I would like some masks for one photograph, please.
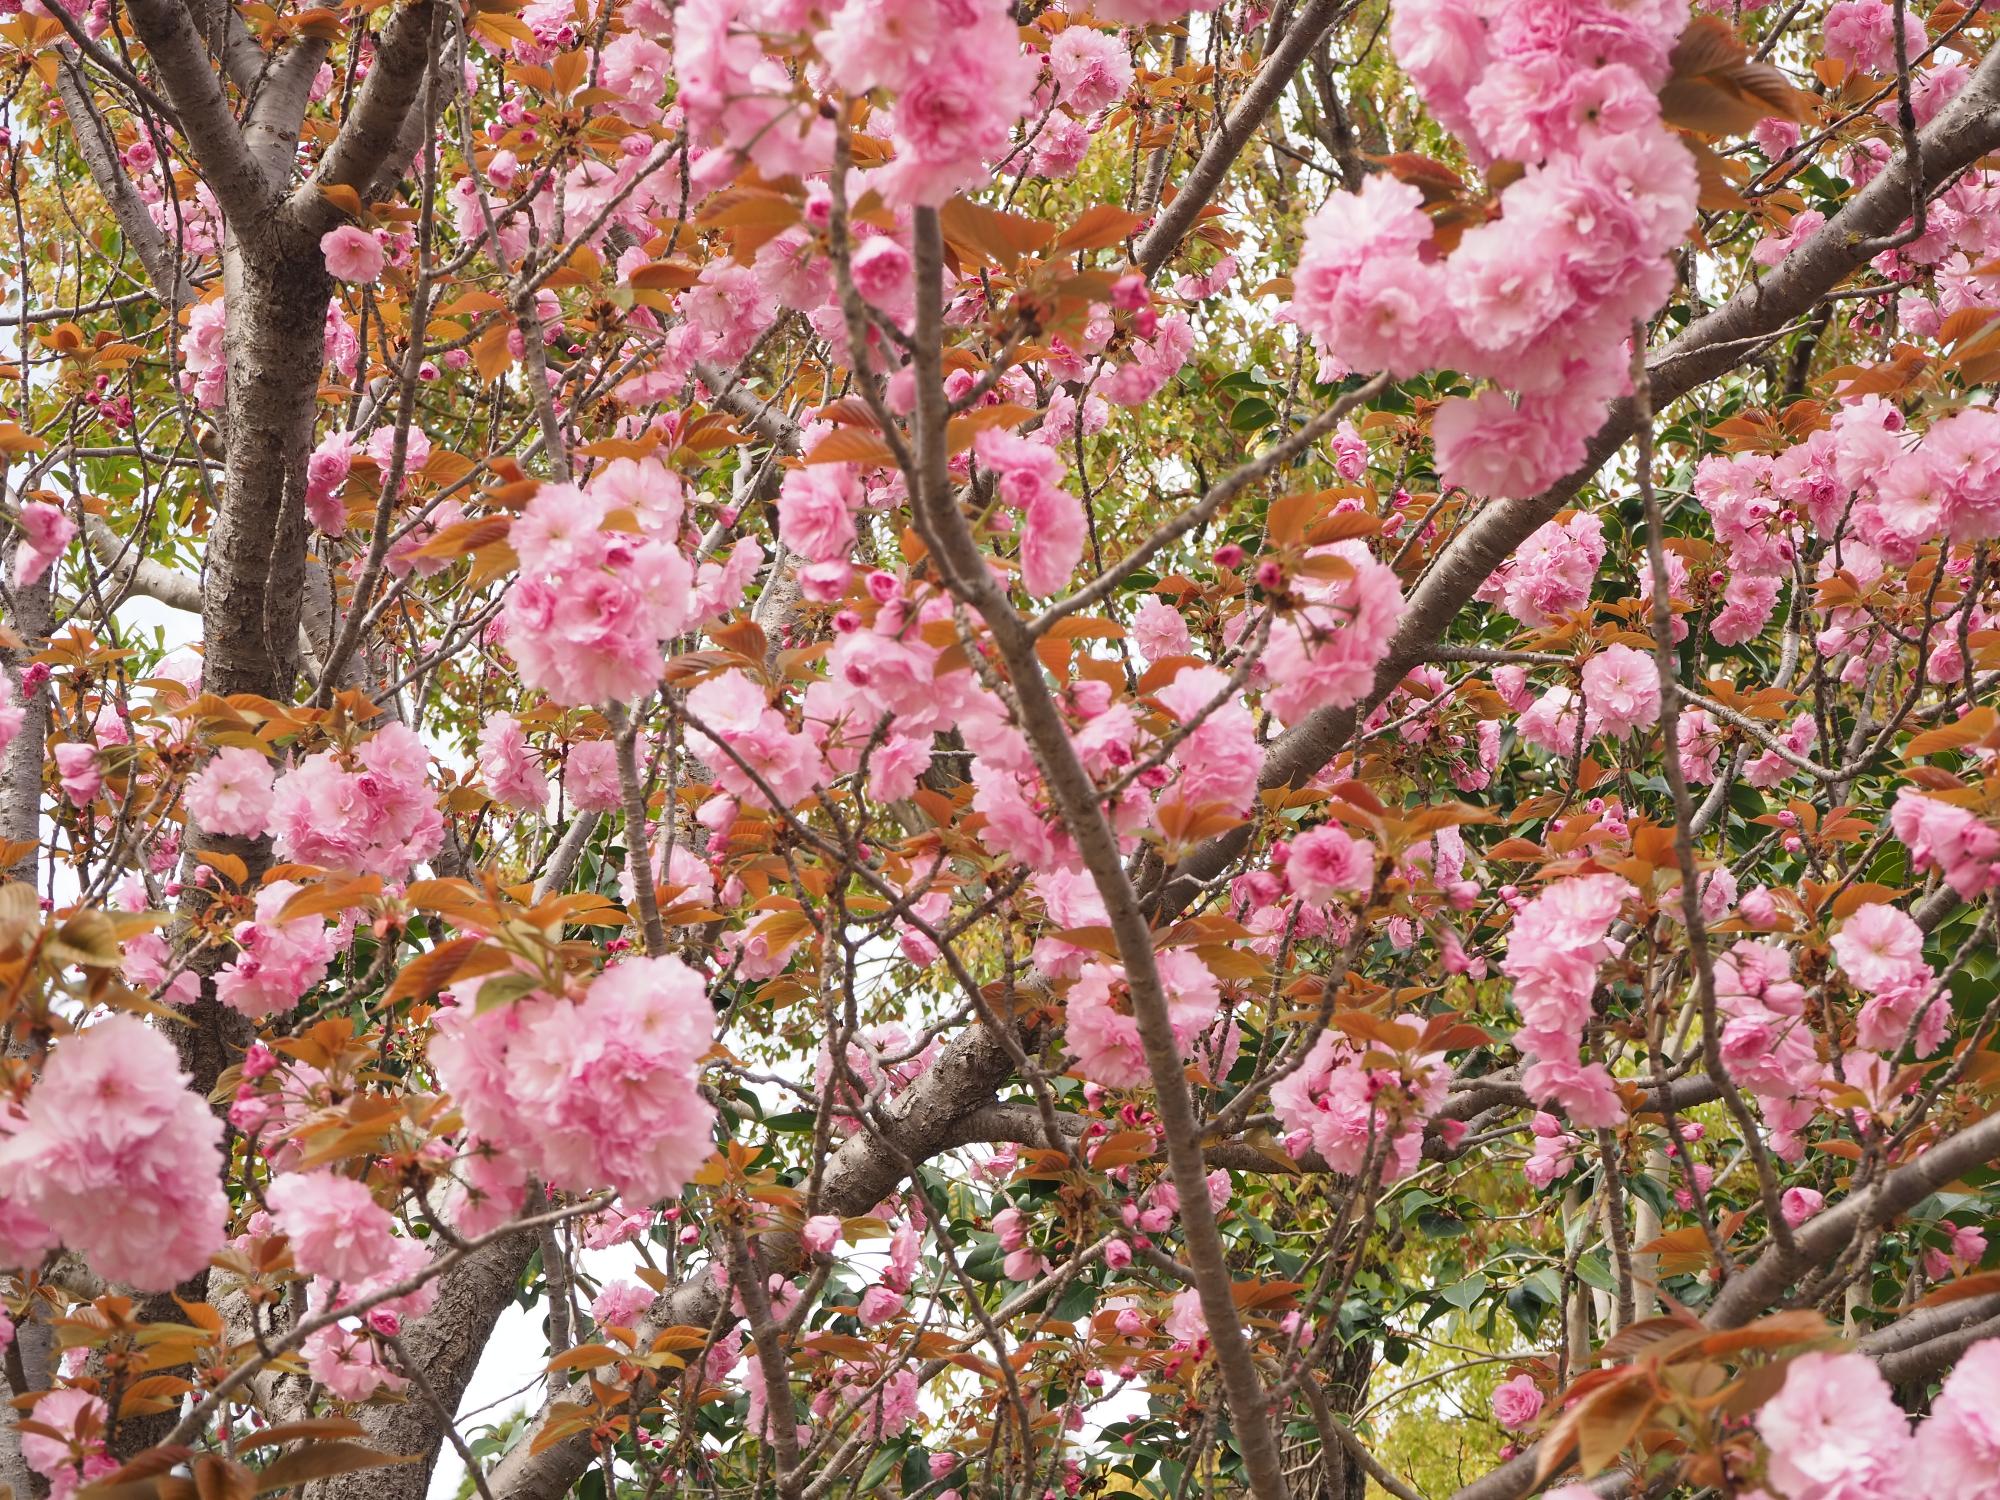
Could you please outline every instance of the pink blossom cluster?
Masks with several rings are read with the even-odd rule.
[[[894,96],[884,120],[892,156],[868,178],[891,204],[934,204],[990,180],[990,165],[1008,152],[1014,126],[1030,108],[1041,68],[1025,50],[1004,0],[964,0],[947,8],[920,0],[851,0],[826,8],[807,0],[688,0],[675,13],[672,74],[682,85],[678,100],[696,141],[722,157],[703,174],[712,183],[746,161],[768,176],[815,175],[833,164],[833,129],[813,92],[796,87],[790,69],[767,48],[825,22],[812,36],[816,79],[827,91],[858,97],[881,91]],[[653,8],[627,5],[628,19],[643,19]],[[622,69],[620,79],[644,82],[644,70]]]
[[[339,1400],[351,1403],[364,1402],[382,1392],[401,1394],[408,1379],[388,1366],[380,1341],[371,1336],[370,1330],[337,1323],[322,1328],[307,1337],[301,1348],[310,1378]]]
[[[1291,839],[1285,854],[1284,872],[1287,884],[1306,903],[1320,906],[1342,897],[1366,896],[1375,883],[1375,850],[1370,840],[1354,838],[1337,825],[1329,822]]]
[[[693,567],[678,545],[683,505],[681,484],[660,465],[649,462],[639,474],[607,471],[588,486],[543,485],[512,525],[509,540],[520,561],[520,576],[509,590],[502,616],[503,638],[526,683],[561,705],[576,706],[634,702],[652,690],[664,670],[662,644],[700,618]]]
[[[288,1237],[294,1262],[305,1272],[349,1285],[364,1282],[391,1267],[394,1221],[364,1183],[328,1169],[282,1173],[272,1183],[265,1196],[277,1229]]]
[[[1517,910],[1500,968],[1513,982],[1512,1002],[1523,1021],[1513,1040],[1528,1065],[1522,1075],[1522,1087],[1537,1104],[1558,1103],[1574,1124],[1594,1128],[1615,1125],[1626,1117],[1613,1079],[1602,1063],[1581,1063],[1580,1051],[1591,1016],[1598,966],[1621,952],[1621,945],[1609,935],[1625,901],[1637,893],[1625,880],[1613,875],[1583,875],[1555,881]]]
[[[1886,0],[1836,0],[1828,9],[1823,21],[1824,56],[1864,73],[1894,75],[1896,65],[1895,8]],[[1922,19],[1912,11],[1902,17],[1906,60],[1915,62],[1929,41]]]
[[[108,1407],[102,1398],[79,1386],[51,1391],[33,1404],[32,1421],[45,1431],[22,1430],[19,1441],[21,1458],[30,1470],[48,1481],[51,1500],[69,1500],[83,1487],[116,1471],[121,1465],[107,1450]]]
[[[1562,1129],[1561,1120],[1545,1111],[1537,1111],[1531,1120],[1532,1143],[1530,1156],[1523,1168],[1524,1175],[1535,1188],[1545,1189],[1574,1166],[1576,1149],[1581,1143],[1581,1138]]]
[[[1661,705],[1661,689],[1658,665],[1652,655],[1625,644],[1613,644],[1592,655],[1582,668],[1581,679],[1585,711],[1595,728],[1621,741],[1658,721]]]
[[[1317,709],[1349,707],[1361,701],[1373,689],[1376,667],[1383,659],[1407,608],[1396,573],[1357,540],[1316,548],[1310,555],[1333,564],[1321,574],[1294,579],[1291,588],[1299,603],[1275,622],[1258,673],[1266,685],[1264,705],[1283,722],[1295,723]]]
[[[1495,603],[1524,625],[1544,628],[1585,605],[1606,552],[1602,521],[1593,512],[1580,510],[1564,514],[1538,528],[1481,583],[1475,597],[1484,602]]]
[[[1754,638],[1763,629],[1808,534],[1827,544],[1817,568],[1822,580],[1843,569],[1864,587],[1892,568],[1909,566],[1930,541],[1980,542],[2000,535],[2000,412],[1970,406],[1933,422],[1921,435],[1910,431],[1900,410],[1877,395],[1841,404],[1827,425],[1776,455],[1753,451],[1704,458],[1696,468],[1694,490],[1727,554],[1725,606],[1714,627],[1725,644]],[[1894,650],[1897,642],[1860,608],[1841,606],[1830,610],[1815,642],[1826,656],[1847,655],[1842,680],[1856,683]],[[1927,673],[1936,682],[1962,678],[1956,609],[1937,622],[1927,646]],[[1959,578],[1970,570],[1969,554],[1948,564]],[[1972,602],[1974,629],[1986,623],[1983,612]]]
[[[600,812],[614,810],[622,804],[622,794],[615,747],[609,740],[584,740],[571,743],[562,770],[562,794],[572,807],[581,812]]]
[[[1973,1343],[1946,1377],[1927,1417],[1912,1431],[1910,1417],[1896,1404],[1889,1384],[1871,1360],[1854,1352],[1811,1352],[1789,1361],[1781,1389],[1757,1411],[1754,1424],[1768,1451],[1767,1484],[1783,1500],[1873,1500],[1877,1497],[1921,1492],[1945,1500],[1990,1500],[2000,1489],[2000,1339]]]
[[[677,1193],[710,1154],[715,1111],[699,1091],[700,1062],[713,1041],[714,1019],[702,979],[677,957],[631,958],[603,971],[577,999],[537,991],[522,999],[482,1010],[471,1000],[441,1014],[429,1056],[471,1131],[556,1187],[577,1192],[612,1186],[630,1200],[649,1203]]]
[[[1906,845],[1917,869],[1938,869],[1949,886],[1968,902],[2000,883],[2000,832],[1949,798],[1902,788],[1891,811],[1891,825],[1897,838]]]
[[[1019,557],[1022,585],[1030,595],[1047,596],[1062,591],[1082,558],[1086,524],[1081,501],[1061,484],[1068,467],[1052,445],[1032,437],[1023,437],[999,428],[989,428],[977,434],[974,450],[981,464],[995,475],[997,496],[1019,515]]]
[[[339,929],[329,929],[320,914],[284,919],[284,907],[302,888],[293,881],[273,881],[258,892],[254,920],[239,923],[233,933],[237,953],[216,975],[216,999],[254,1021],[291,1010],[307,992],[324,978],[329,964],[344,946]]]
[[[1212,666],[1186,666],[1177,671],[1172,681],[1153,695],[1184,729],[1172,753],[1172,765],[1178,776],[1167,796],[1188,807],[1213,806],[1234,813],[1248,812],[1257,794],[1263,758],[1252,711],[1225,672]]]
[[[1336,1172],[1356,1177],[1373,1161],[1384,1183],[1394,1181],[1414,1170],[1421,1158],[1425,1122],[1444,1102],[1453,1075],[1443,1053],[1422,1053],[1415,1048],[1393,1052],[1381,1041],[1361,1042],[1329,1031],[1321,1034],[1300,1067],[1271,1087],[1272,1106],[1286,1132],[1286,1148],[1297,1158],[1311,1148]],[[1391,1021],[1416,1036],[1422,1033],[1422,1017],[1399,1017]]]
[[[1908,914],[1889,904],[1870,902],[1853,910],[1830,941],[1838,965],[1855,988],[1867,997],[1856,1020],[1856,1040],[1862,1047],[1895,1055],[1911,1044],[1920,1057],[1934,1052],[1941,1043],[1950,1018],[1949,1008],[1937,991],[1936,976],[1923,957],[1924,932]]]
[[[634,1328],[654,1299],[654,1292],[638,1283],[620,1279],[606,1283],[590,1303],[590,1317],[601,1327],[612,1326]]]
[[[739,668],[732,668],[701,683],[688,694],[689,744],[708,766],[723,795],[767,806],[774,802],[788,809],[811,794],[822,775],[821,756],[811,736],[793,729],[784,712],[772,705],[764,687]]]
[[[57,1043],[21,1117],[0,1123],[9,1136],[0,1146],[0,1261],[15,1267],[30,1266],[59,1243],[81,1253],[102,1276],[149,1290],[164,1290],[197,1273],[223,1242],[228,1209],[222,1190],[221,1123],[191,1089],[171,1042],[133,1016],[113,1015]]]
[[[1499,217],[1468,230],[1448,255],[1440,254],[1419,188],[1384,175],[1329,200],[1308,222],[1290,313],[1337,368],[1388,371],[1399,380],[1436,367],[1458,369],[1493,383],[1474,397],[1445,400],[1432,422],[1439,472],[1445,481],[1491,497],[1535,494],[1579,463],[1612,398],[1627,389],[1625,334],[1664,302],[1674,281],[1666,256],[1693,222],[1698,187],[1694,161],[1660,119],[1655,90],[1668,78],[1668,56],[1688,17],[1684,0],[1654,0],[1619,8],[1581,0],[1522,6],[1505,0],[1407,0],[1392,11],[1391,39],[1399,61],[1434,114],[1463,138],[1475,159],[1520,162],[1527,170],[1499,194]]]
[[[480,773],[492,798],[504,806],[527,812],[541,813],[547,805],[548,783],[536,760],[520,721],[512,715],[501,713],[490,716],[478,735],[477,758]],[[614,750],[612,774],[616,778]],[[605,751],[613,748],[599,741]]]
[[[1113,1089],[1147,1087],[1152,1081],[1122,965],[1110,962],[1086,963],[1066,996],[1066,1040],[1076,1056],[1076,1069],[1084,1078]],[[1154,955],[1176,1046],[1185,1061],[1191,1057],[1197,1040],[1215,1023],[1221,998],[1219,982],[1197,955],[1185,948],[1165,948]]]
[[[1118,36],[1084,25],[1071,25],[1056,34],[1049,45],[1047,60],[1048,81],[1036,99],[1038,107],[1049,101],[1055,107],[1042,110],[1029,167],[1034,174],[1059,179],[1072,175],[1089,149],[1092,118],[1124,98],[1136,76],[1129,48]]]
[[[1805,1150],[1799,1134],[1819,1107],[1819,1086],[1825,1073],[1813,1032],[1803,1016],[1807,992],[1792,976],[1792,954],[1775,942],[1739,941],[1716,957],[1713,968],[1718,1016],[1722,1019],[1721,1055],[1731,1078],[1757,1101],[1772,1132],[1771,1147],[1783,1159],[1797,1161]]]
[[[223,746],[186,785],[185,804],[188,813],[204,833],[254,838],[268,832],[273,803],[274,771],[268,758],[261,751],[241,746]]]
[[[350,753],[327,750],[310,755],[277,778],[271,794],[269,818],[274,850],[280,858],[337,870],[378,874],[387,879],[403,879],[413,864],[431,857],[443,844],[443,822],[426,775],[430,754],[416,734],[402,723],[387,723]]]
[[[21,504],[17,520],[19,534],[14,563],[14,584],[25,589],[36,584],[66,549],[77,533],[77,525],[60,506],[33,499]]]
[[[503,1225],[519,1211],[525,1199],[526,1173],[511,1156],[474,1136],[468,1136],[454,1165],[454,1177],[445,1205],[446,1214],[461,1236],[479,1237]]]

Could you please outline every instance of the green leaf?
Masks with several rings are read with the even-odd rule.
[[[1231,430],[1241,433],[1253,433],[1261,430],[1277,420],[1277,412],[1268,402],[1258,397],[1250,397],[1238,402],[1231,410],[1228,421]]]
[[[1444,1301],[1461,1310],[1469,1310],[1489,1288],[1490,1284],[1487,1277],[1480,1273],[1473,1273],[1442,1292]]]
[[[1576,1269],[1578,1278],[1595,1289],[1610,1292],[1615,1289],[1615,1283],[1605,1257],[1601,1252],[1590,1252],[1578,1258]]]
[[[1417,1215],[1416,1222],[1419,1231],[1425,1236],[1432,1239],[1448,1239],[1463,1235],[1470,1228],[1467,1220],[1454,1213],[1433,1209],[1427,1209]]]

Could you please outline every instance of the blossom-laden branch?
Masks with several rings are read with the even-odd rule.
[[[596,1468],[610,1488],[997,1494],[1327,1485],[1500,1496],[1577,1476],[1603,1493],[1642,1455],[1654,1482],[1802,1497],[1842,1454],[1814,1413],[1850,1414],[1875,1493],[1977,1454],[1999,1318],[1983,1274],[1994,1021],[1982,1005],[1999,873],[1992,412],[1986,409],[1996,72],[1973,12],[1857,0],[1726,21],[1648,7],[1100,1],[1066,8],[713,0],[351,15],[135,3],[0,26],[20,83],[5,121],[19,313],[1,431],[8,1058],[0,1296],[15,1324],[5,1476],[66,1494],[119,1469],[117,1494],[314,1485],[316,1500],[414,1500],[449,1453],[485,1500],[556,1500]],[[488,1442],[456,1408],[514,1299],[546,1308],[540,1405]],[[1467,1411],[1445,1473],[1419,1397],[1436,1389]],[[189,654],[140,627],[139,600],[200,620]]]

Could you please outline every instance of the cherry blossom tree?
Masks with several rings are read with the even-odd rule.
[[[1988,13],[1961,0],[1715,5],[1662,0],[427,0],[333,8],[211,0],[12,0],[0,25],[7,200],[0,665],[0,959],[7,1041],[0,1129],[0,1481],[54,1500],[394,1500],[654,1496],[1398,1496],[2000,1497],[2000,1269],[1984,1270],[1998,1185],[2000,754],[2000,72]],[[515,1408],[467,1406],[476,1373],[518,1376]],[[526,1307],[534,1349],[495,1333]]]

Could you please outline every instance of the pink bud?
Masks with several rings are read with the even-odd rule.
[[[808,1250],[814,1253],[826,1253],[839,1240],[842,1230],[842,1221],[839,1217],[830,1215],[817,1215],[807,1220],[801,1234],[801,1240]]]

